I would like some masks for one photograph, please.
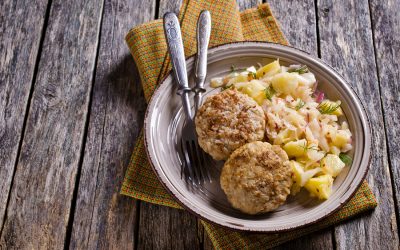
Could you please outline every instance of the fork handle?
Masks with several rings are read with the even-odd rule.
[[[169,52],[171,59],[172,64],[173,72],[175,79],[178,84],[178,93],[181,97],[184,110],[187,119],[192,119],[189,97],[189,93],[191,90],[188,84],[188,80],[184,50],[179,22],[177,17],[174,13],[168,12],[164,15],[163,22],[164,20],[164,30]]]
[[[209,11],[203,10],[200,14],[197,23],[197,56],[195,66],[195,78],[196,84],[193,90],[195,93],[195,112],[198,108],[200,106],[202,97],[202,93],[205,92],[204,86],[204,82],[206,77],[207,71],[207,52],[211,31],[211,16]]]

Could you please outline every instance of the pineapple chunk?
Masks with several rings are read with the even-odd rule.
[[[266,98],[264,90],[266,88],[261,84],[260,84],[258,80],[253,80],[251,81],[239,89],[241,92],[246,94],[253,98],[260,106]]]
[[[328,174],[334,177],[336,177],[342,170],[345,166],[345,162],[344,164],[337,155],[332,154],[328,154],[327,156],[322,159],[321,164],[324,173]]]
[[[309,160],[309,164],[308,165],[312,164],[313,163],[317,162],[322,159],[325,155],[326,154],[322,151],[320,151],[313,149],[308,149],[307,152],[307,156]]]
[[[284,72],[286,73],[280,73],[275,75],[271,80],[272,86],[277,92],[285,94],[289,94],[294,92],[294,91],[298,86],[298,80],[296,76],[296,74],[290,73]]]
[[[248,75],[249,74],[241,72],[243,73],[241,73],[234,77],[229,80],[227,86],[228,84],[228,86],[232,84],[244,82],[248,82]]]
[[[296,131],[295,131],[288,129],[284,129],[279,132],[274,140],[273,144],[276,145],[280,145],[297,139],[297,135]]]
[[[275,60],[275,61],[264,66],[257,70],[256,75],[257,78],[259,79],[263,77],[271,76],[279,72],[280,68],[279,60]]]
[[[299,85],[310,87],[316,82],[316,79],[313,73],[309,72],[308,73],[304,73],[300,75],[301,74],[297,74],[298,82],[299,80]]]
[[[339,155],[341,152],[339,148],[335,146],[331,146],[330,148],[330,152],[335,155]]]
[[[308,142],[304,139],[300,140],[287,142],[283,147],[284,151],[285,150],[289,157],[299,157],[303,155],[304,155],[307,143]]]
[[[339,107],[333,112],[332,113],[332,114],[338,116],[343,115],[343,111],[342,111],[341,107]]]
[[[211,79],[210,84],[211,87],[214,88],[221,87],[224,83],[223,84],[223,79],[219,77],[217,78],[215,78]]]
[[[347,131],[343,130],[338,130],[335,135],[332,139],[332,143],[336,146],[340,148],[349,143],[350,139],[350,135]]]
[[[332,192],[333,177],[331,175],[325,174],[327,175],[323,175],[316,177],[312,178],[305,183],[305,188],[309,191],[311,196],[314,196],[319,198],[320,199],[328,199]]]
[[[304,166],[297,162],[292,160],[290,163],[292,168],[293,176],[292,174],[293,183],[292,187],[291,192],[293,195],[299,192],[300,190],[307,182],[309,180],[314,176],[321,171],[321,168],[309,169],[311,170],[304,171]]]

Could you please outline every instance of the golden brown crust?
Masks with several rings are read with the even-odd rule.
[[[253,99],[242,93],[236,90],[226,90],[208,98],[198,111],[195,121],[197,134],[198,134],[199,145],[216,160],[226,160],[232,152],[239,147],[249,142],[260,140],[264,139],[265,123],[265,116],[262,109]]]
[[[287,154],[278,146],[273,146],[266,142],[258,142],[260,141],[247,144],[235,150],[226,162],[223,167],[220,179],[221,186],[232,206],[240,210],[245,213],[252,214],[263,213],[271,211],[283,204],[290,193],[290,189],[292,184],[292,179],[291,177],[292,171],[290,167]]]

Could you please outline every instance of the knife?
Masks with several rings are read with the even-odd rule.
[[[165,14],[163,19],[165,36],[167,40],[168,50],[169,50],[172,64],[173,72],[175,79],[178,84],[178,93],[181,97],[184,111],[188,121],[192,121],[193,119],[191,112],[189,97],[189,93],[191,92],[191,88],[189,88],[185,57],[179,21],[177,17],[174,13],[169,12]]]
[[[204,82],[206,77],[207,71],[207,51],[209,43],[210,36],[211,30],[211,16],[209,11],[203,10],[200,14],[197,23],[197,56],[195,64],[195,87],[192,89],[195,94],[194,98],[195,112],[196,113],[201,104],[202,99],[202,95],[205,91],[204,86]]]

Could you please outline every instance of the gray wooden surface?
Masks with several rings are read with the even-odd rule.
[[[119,195],[119,190],[135,141],[142,126],[146,106],[137,70],[124,41],[124,36],[131,27],[160,17],[167,11],[178,11],[182,1],[162,0],[113,0],[63,1],[59,0],[21,1],[4,0],[0,2],[0,249],[212,249],[211,241],[196,218],[186,212],[138,201]],[[290,43],[295,46],[321,58],[340,72],[360,95],[368,111],[373,129],[373,155],[368,180],[380,204],[373,212],[339,225],[284,244],[275,249],[399,249],[400,149],[398,142],[400,135],[400,89],[399,85],[400,73],[400,0],[381,1],[373,0],[348,1],[316,0],[268,0],[272,9]],[[261,0],[237,0],[240,10],[256,6]]]

